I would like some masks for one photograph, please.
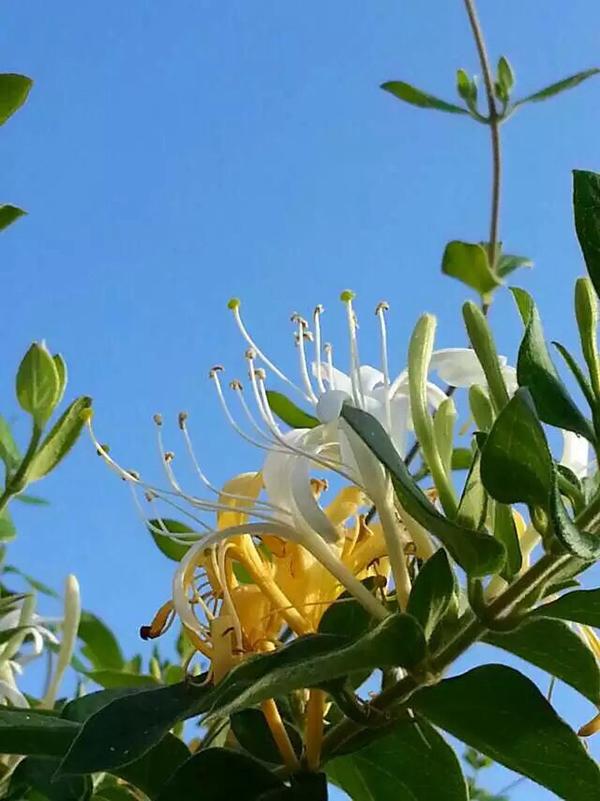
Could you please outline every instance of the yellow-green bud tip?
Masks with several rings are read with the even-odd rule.
[[[356,295],[352,290],[347,289],[343,291],[340,295],[340,300],[345,303],[351,302],[351,301],[355,299]]]
[[[238,309],[241,304],[241,302],[239,298],[231,298],[228,302],[226,307],[230,310],[234,310]]]

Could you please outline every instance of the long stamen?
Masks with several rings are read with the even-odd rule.
[[[324,307],[320,304],[315,307],[313,315],[315,344],[314,351],[315,349],[316,371],[316,379],[319,390],[323,394],[326,390],[323,379],[322,372],[321,347],[322,349],[321,338],[321,327],[320,318],[324,311]]]
[[[391,416],[390,393],[390,386],[387,339],[387,330],[385,320],[385,313],[389,308],[389,304],[384,301],[378,304],[376,312],[380,325],[381,345],[381,358],[382,370],[384,378],[384,400],[386,419],[388,429],[388,433],[391,432],[392,423]]]
[[[233,313],[236,323],[241,334],[248,344],[256,353],[263,362],[283,381],[302,395],[306,397],[305,393],[280,370],[264,353],[256,344],[248,332],[241,318],[240,309],[240,301],[236,298],[229,300],[228,307]]]
[[[292,317],[292,321],[297,323],[298,329],[296,333],[296,344],[299,353],[300,371],[306,390],[308,396],[313,403],[317,404],[318,398],[313,389],[309,374],[306,356],[305,343],[306,339],[311,339],[312,335],[309,331],[307,321],[299,315],[295,314]]]
[[[356,318],[353,307],[352,302],[355,296],[353,292],[349,290],[345,290],[341,295],[341,299],[344,303],[346,307],[350,346],[351,367],[350,374],[355,405],[364,408],[364,395],[360,371],[360,363],[356,330],[357,328]]]
[[[336,388],[336,383],[334,374],[333,357],[333,346],[329,343],[325,343],[323,347],[324,352],[326,356],[328,368],[328,381],[330,389],[335,390]]]

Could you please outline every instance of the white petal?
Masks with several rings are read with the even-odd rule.
[[[412,430],[410,415],[410,404],[408,396],[404,395],[398,395],[391,401],[390,406],[392,429],[389,433],[391,439],[397,450],[402,457],[406,456],[408,431]]]
[[[384,381],[384,376],[381,371],[369,365],[362,365],[359,369],[359,374],[363,392],[370,395],[378,385],[383,385]]]
[[[29,704],[23,694],[13,685],[4,680],[0,680],[0,698],[4,698],[8,700],[12,706],[19,708],[29,708]]]
[[[437,372],[440,378],[451,386],[468,387],[476,383],[485,383],[485,375],[474,351],[467,348],[449,348],[436,351],[432,354],[430,369]],[[505,364],[507,360],[503,357],[499,357],[504,360],[500,364]]]
[[[351,396],[346,392],[339,389],[334,390],[328,390],[319,397],[316,407],[316,414],[320,421],[324,423],[328,423],[340,417],[343,402],[351,400]]]
[[[589,443],[585,438],[578,435],[573,432],[563,430],[563,452],[560,461],[560,463],[571,469],[580,479],[587,475],[589,462]]]
[[[335,543],[338,538],[338,531],[329,520],[315,498],[310,482],[310,470],[311,464],[308,458],[296,456],[293,463],[290,479],[290,485],[294,507],[293,513],[295,526],[305,535],[309,535],[311,531],[318,533],[327,543]]]
[[[504,378],[507,390],[510,396],[512,397],[518,388],[517,373],[516,368],[508,365],[504,365],[501,369],[502,374]]]
[[[446,392],[442,390],[436,385],[428,381],[427,388],[427,396],[429,404],[433,407],[434,411],[446,400],[448,396]]]
[[[321,378],[327,382],[329,388],[343,391],[351,395],[352,393],[352,385],[350,377],[334,367],[330,372],[329,364],[321,362]],[[318,376],[318,368],[316,362],[313,362],[312,367],[313,375]]]

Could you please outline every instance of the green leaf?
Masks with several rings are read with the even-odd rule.
[[[60,717],[69,720],[79,723],[83,723],[94,714],[115,700],[140,691],[140,690],[128,688],[114,688],[97,691],[79,697],[67,702],[61,711]]]
[[[591,408],[595,407],[595,397],[590,382],[581,369],[575,359],[567,348],[557,341],[551,342],[558,351],[571,371]]]
[[[284,789],[284,783],[258,761],[246,755],[222,748],[210,748],[196,753],[183,764],[164,788],[159,797],[159,801],[180,801],[197,797],[200,787],[202,801],[229,801],[233,799],[245,799],[259,801],[261,795]]]
[[[60,385],[58,373],[54,362],[44,343],[34,342],[25,355],[18,369],[16,380],[16,390],[17,398],[22,409],[32,415],[37,426],[41,429],[52,413],[57,403]]]
[[[392,733],[370,745],[347,756],[335,758],[327,763],[326,770],[329,779],[344,790],[355,801],[435,801],[468,801],[467,788],[457,757],[452,749],[435,729],[422,719],[400,721],[394,728]]]
[[[252,756],[262,761],[274,764],[279,764],[283,761],[281,755],[265,717],[260,709],[245,709],[234,713],[231,717],[231,729],[239,745]],[[295,728],[284,722],[285,728],[291,743],[298,757],[302,755],[302,739],[299,733]]]
[[[531,506],[540,506],[547,508],[553,481],[553,466],[545,436],[536,414],[528,388],[520,388],[501,412],[488,435],[482,451],[481,464],[481,478],[486,489],[495,500],[508,504],[524,502]]]
[[[21,456],[20,451],[12,434],[11,428],[6,420],[0,414],[0,458],[4,463],[8,472],[14,471],[21,461]]]
[[[467,110],[461,107],[438,98],[414,87],[407,83],[400,81],[390,81],[381,85],[381,88],[403,101],[420,108],[433,109],[446,112],[458,114],[468,114]]]
[[[9,510],[6,508],[0,511],[0,542],[6,542],[11,541],[16,535],[16,529],[12,520]]]
[[[349,642],[363,636],[373,623],[373,618],[360,602],[349,592],[344,592],[333,603],[328,606],[320,620],[317,633],[344,636]],[[377,586],[376,580],[372,577],[360,582],[371,591]]]
[[[569,801],[587,801],[600,796],[600,770],[573,731],[556,713],[535,685],[527,678],[514,669],[499,665],[484,665],[454,678],[444,680],[437,685],[417,691],[411,698],[411,706],[434,724],[503,765],[533,780]]]
[[[483,639],[488,643],[516,655],[555,676],[573,687],[595,704],[600,701],[600,673],[596,658],[577,633],[573,631],[569,625],[561,621],[543,617],[530,619],[514,630],[506,633],[488,633]]]
[[[498,502],[493,502],[493,525],[494,535],[504,546],[507,554],[505,570],[505,577],[509,579],[517,574],[521,570],[522,564],[522,556],[519,539],[511,507]]]
[[[142,688],[157,687],[161,686],[161,682],[152,676],[148,675],[141,675],[125,671],[106,669],[100,669],[96,670],[88,671],[86,675],[96,683],[105,688]]]
[[[464,284],[473,289],[481,295],[486,295],[502,284],[490,267],[486,249],[482,245],[458,241],[452,241],[446,246],[442,260],[442,273],[458,279]]]
[[[313,428],[319,425],[320,421],[315,417],[306,412],[300,408],[282,393],[267,389],[266,394],[271,411],[285,423],[292,428],[296,429]]]
[[[488,504],[488,497],[480,478],[480,455],[479,451],[473,461],[463,489],[456,518],[456,522],[461,525],[472,529],[481,530],[485,528],[485,524]]]
[[[49,506],[49,501],[39,496],[28,494],[22,493],[14,497],[16,500],[27,505],[42,506]]]
[[[559,489],[555,472],[550,500],[549,511],[554,533],[566,550],[578,557],[585,560],[594,561],[600,558],[600,535],[580,530],[570,518],[565,508]]]
[[[16,710],[0,708],[0,752],[6,754],[61,756],[72,742],[79,729],[77,724],[57,717],[52,714],[43,714],[30,710]]]
[[[119,767],[139,759],[157,745],[177,722],[204,710],[204,703],[212,689],[209,685],[199,686],[189,679],[182,683],[151,690],[142,690],[118,697],[101,708],[85,721],[61,765],[62,773],[82,773],[102,771],[114,772]]]
[[[21,217],[27,214],[25,211],[15,206],[8,204],[0,205],[0,231],[5,229]]]
[[[455,561],[473,577],[481,577],[500,570],[504,560],[504,549],[494,538],[486,534],[461,527],[440,514],[436,508],[416,483],[379,422],[367,412],[345,405],[342,409],[342,416],[354,432],[358,435],[390,473],[396,494],[407,513],[439,539]]]
[[[10,779],[9,794],[7,798],[21,799],[25,793],[33,790],[41,794],[45,801],[87,801],[91,798],[93,790],[91,778],[87,776],[63,777],[55,781],[54,774],[58,764],[58,759],[49,757],[28,757],[18,764]]]
[[[201,535],[182,522],[172,519],[162,518],[149,520],[147,526],[150,533],[155,543],[161,552],[170,559],[177,562],[181,561],[191,546],[199,539]],[[188,534],[190,541],[189,545],[178,542],[164,534],[158,533],[156,529],[161,530],[164,528],[169,532],[178,535],[187,535],[179,538],[188,540]]]
[[[6,565],[3,572],[20,576],[33,589],[49,597],[57,599],[60,598],[59,594],[47,585],[16,567],[12,565]]]
[[[153,801],[161,795],[162,790],[182,764],[190,758],[190,752],[184,742],[172,733],[167,733],[161,741],[140,758],[116,769],[115,774],[139,788]]]
[[[538,311],[533,299],[523,289],[511,288],[526,327],[519,351],[517,366],[517,377],[520,386],[527,386],[532,396],[539,416],[542,421],[559,428],[570,430],[583,436],[591,442],[596,441],[592,427],[579,410],[559,376],[548,352]]]
[[[599,297],[600,295],[600,174],[588,171],[573,170],[573,201],[575,226],[578,239],[584,258],[589,276]]]
[[[495,418],[493,407],[488,394],[485,388],[477,384],[473,384],[469,389],[469,407],[478,429],[482,432],[487,433],[491,428]]]
[[[345,639],[329,635],[308,635],[293,641],[276,652],[251,658],[236,667],[217,685],[210,699],[211,714],[228,715],[239,709],[251,706],[269,698],[282,696],[296,689],[315,687],[327,682],[359,671],[398,666],[408,668],[416,666],[425,656],[426,648],[423,630],[414,618],[405,614],[393,614],[384,620],[351,645],[345,645]]]
[[[427,640],[428,640],[439,622],[443,619],[457,592],[458,588],[456,579],[446,553],[443,549],[439,549],[424,564],[419,573],[410,593],[406,612],[416,618],[422,626]]]
[[[577,590],[563,595],[557,599],[539,606],[533,610],[532,615],[572,621],[582,624],[600,628],[600,588],[591,590]]]
[[[120,646],[115,636],[108,626],[98,617],[87,611],[82,611],[78,632],[78,637],[86,646],[85,652],[87,657],[92,663],[95,668],[103,669],[121,670],[124,665],[124,660]]]
[[[514,72],[510,63],[506,57],[501,56],[498,62],[497,74],[498,82],[502,89],[502,96],[508,99],[515,82]]]
[[[83,396],[74,401],[57,421],[43,441],[31,462],[26,474],[28,481],[32,482],[40,479],[46,475],[58,465],[75,444],[88,417],[91,407],[91,398]]]
[[[19,74],[8,74],[0,74],[0,125],[4,124],[9,117],[13,114],[25,103],[33,82],[30,78]]]
[[[522,267],[529,268],[533,267],[533,263],[531,259],[527,257],[510,254],[501,254],[496,265],[496,275],[501,279],[506,277],[516,270]]]
[[[531,102],[539,102],[547,99],[563,91],[573,88],[582,82],[600,72],[599,68],[592,68],[575,74],[548,86],[543,89],[538,91],[519,100],[514,103],[515,107]]]

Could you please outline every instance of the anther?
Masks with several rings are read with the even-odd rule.
[[[235,391],[242,391],[243,387],[242,382],[238,379],[233,379],[229,384],[230,389],[234,390]]]
[[[100,446],[96,451],[97,455],[102,456],[108,454],[110,449],[108,445],[109,444],[100,444]]]
[[[255,349],[253,348],[248,348],[245,353],[245,358],[248,360],[252,360],[256,359],[257,354]]]
[[[357,295],[351,290],[348,289],[343,291],[340,295],[340,300],[343,302],[347,303],[353,301]]]
[[[241,303],[240,299],[234,297],[229,300],[227,304],[227,308],[230,310],[235,310],[239,308],[241,304]]]
[[[387,312],[389,309],[389,303],[386,301],[382,301],[377,304],[377,305],[375,313],[377,315],[383,312]]]
[[[173,451],[168,451],[164,453],[164,460],[166,463],[170,463],[174,459],[175,455]]]
[[[153,419],[154,423],[158,426],[162,426],[163,422],[163,420],[162,415],[157,413],[153,415]]]
[[[180,411],[178,415],[178,423],[180,430],[184,430],[186,426],[186,422],[188,418],[188,413],[184,411]]]
[[[214,378],[219,372],[223,372],[225,368],[221,365],[214,365],[209,372],[209,376],[210,378]]]

